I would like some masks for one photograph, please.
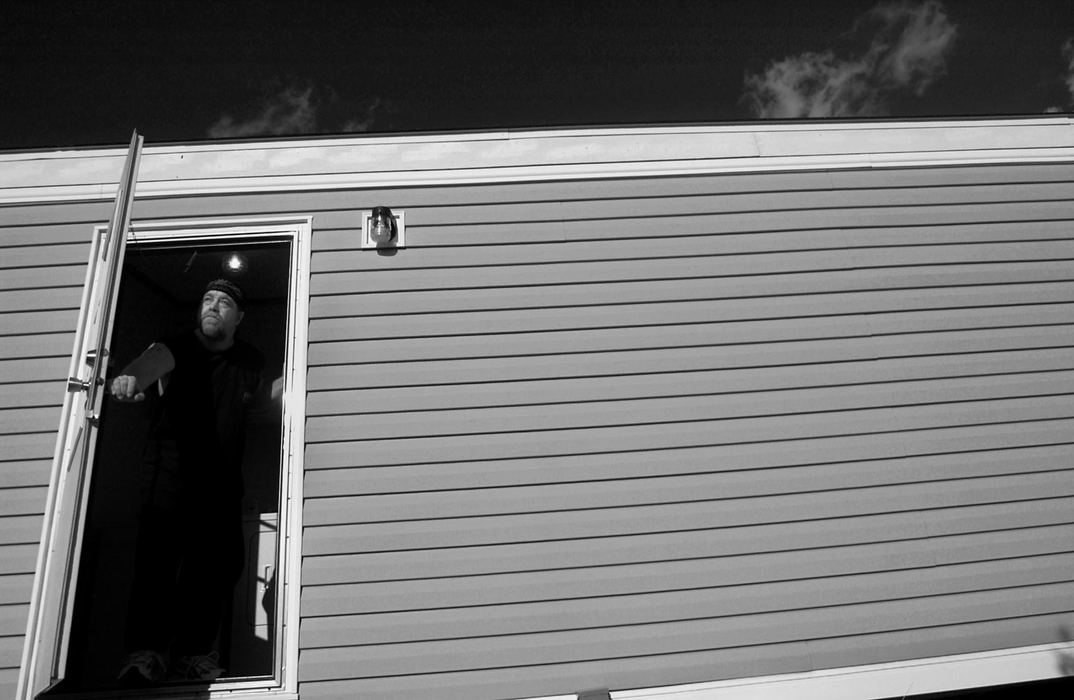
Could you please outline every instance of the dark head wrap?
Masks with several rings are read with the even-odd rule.
[[[245,307],[245,298],[241,289],[234,283],[226,279],[221,278],[209,282],[206,287],[205,292],[212,291],[219,291],[228,294],[241,310]]]

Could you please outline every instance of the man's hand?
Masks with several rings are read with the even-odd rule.
[[[114,378],[111,383],[110,392],[114,399],[123,402],[139,402],[145,400],[145,393],[137,391],[137,377],[129,375],[121,375]]]
[[[122,402],[139,402],[145,399],[144,390],[170,372],[175,366],[175,360],[169,349],[161,343],[153,343],[137,358],[123,369],[121,373],[112,380],[109,391],[115,399]]]

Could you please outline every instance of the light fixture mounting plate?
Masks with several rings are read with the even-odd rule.
[[[372,240],[370,233],[372,214],[372,210],[366,210],[361,212],[362,220],[362,234],[361,247],[363,250],[372,249],[382,249],[403,248],[406,246],[405,239],[405,211],[392,209],[396,225],[396,236],[392,241],[382,244],[378,244]]]

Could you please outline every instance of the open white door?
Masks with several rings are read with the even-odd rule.
[[[17,695],[20,700],[30,700],[63,679],[77,577],[83,525],[101,405],[105,392],[104,382],[108,366],[108,349],[133,200],[143,138],[134,132],[118,187],[113,214],[107,229],[98,229],[94,235],[71,364],[50,483]]]

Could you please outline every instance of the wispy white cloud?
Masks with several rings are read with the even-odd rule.
[[[1074,38],[1069,38],[1064,44],[1062,48],[1062,53],[1063,57],[1066,62],[1066,72],[1063,79],[1069,95],[1068,107],[1074,110]]]
[[[753,114],[760,118],[829,117],[851,117],[884,115],[887,110],[887,99],[896,94],[923,95],[934,82],[945,74],[947,57],[954,45],[957,28],[948,18],[943,5],[937,0],[928,0],[922,3],[901,2],[878,5],[857,19],[850,32],[851,39],[868,40],[868,48],[847,56],[837,56],[834,50],[805,53],[771,62],[762,73],[746,75],[743,99]]]
[[[354,102],[343,100],[331,86],[314,86],[310,84],[292,84],[267,97],[253,115],[245,119],[238,119],[229,114],[222,115],[207,131],[209,138],[228,138],[298,134],[363,132],[390,118],[395,112],[395,105],[391,100],[379,97],[364,98],[355,106]]]
[[[312,98],[314,90],[312,86],[299,87],[288,86],[265,101],[256,115],[244,120],[237,120],[230,115],[224,115],[208,129],[207,135],[211,138],[220,138],[311,133],[317,129],[317,107]]]
[[[356,117],[352,116],[344,120],[339,130],[344,133],[364,132],[370,130],[377,123],[381,121],[386,117],[390,119],[391,115],[395,113],[395,104],[390,100],[379,97],[373,97],[365,101],[361,108],[362,114]]]

